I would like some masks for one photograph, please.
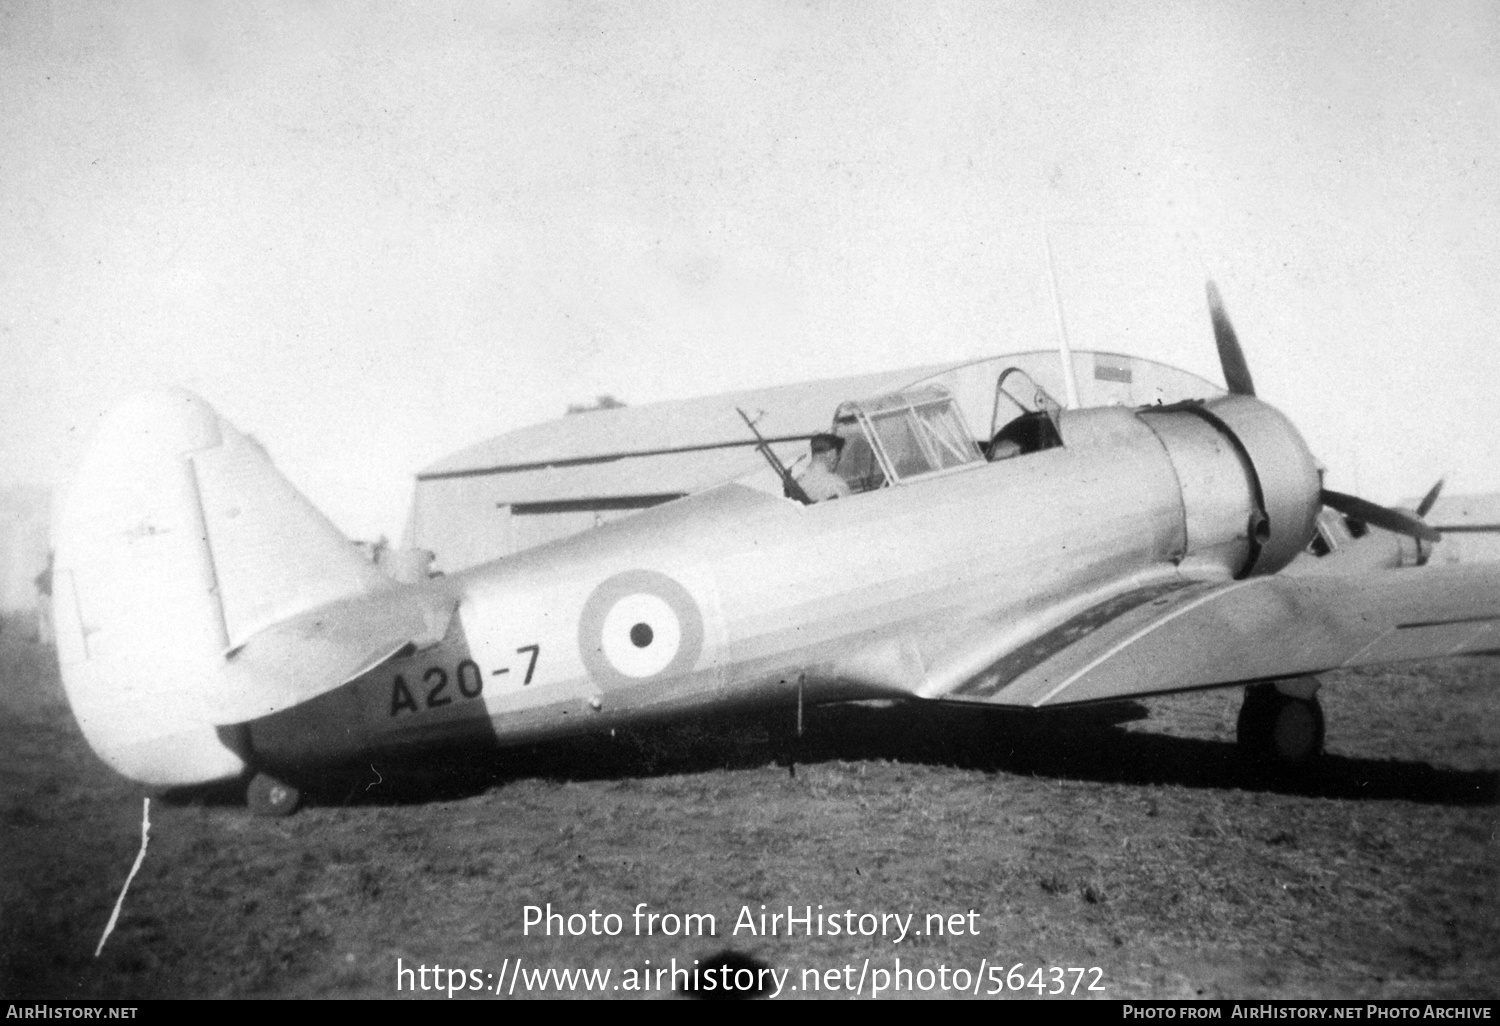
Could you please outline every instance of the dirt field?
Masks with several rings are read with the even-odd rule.
[[[1114,726],[1073,718],[1030,729],[998,716],[857,707],[813,711],[800,747],[788,737],[786,717],[690,724],[645,734],[488,756],[444,756],[451,773],[416,773],[378,764],[359,777],[331,782],[309,807],[287,820],[258,820],[226,800],[151,801],[151,845],[102,958],[92,954],[139,846],[143,791],[114,776],[89,752],[60,698],[50,651],[5,632],[0,647],[0,997],[395,996],[400,964],[404,994],[438,979],[507,990],[521,959],[517,997],[536,990],[532,969],[610,969],[606,994],[660,996],[673,985],[647,969],[707,967],[726,951],[787,974],[783,996],[848,996],[845,987],[904,984],[899,996],[940,996],[960,983],[988,994],[1020,962],[1019,981],[1057,988],[1037,967],[1084,968],[1062,984],[1105,997],[1494,997],[1500,993],[1500,818],[1500,659],[1474,658],[1328,676],[1323,693],[1330,755],[1315,775],[1295,785],[1257,782],[1238,771],[1231,744],[1238,692],[1216,692],[1146,703],[1149,718]],[[595,911],[598,931],[619,925],[619,936],[523,934],[526,907],[568,914]],[[714,915],[715,936],[637,934],[631,912],[643,901],[646,913]],[[760,936],[761,905],[770,913],[822,907],[824,935]],[[908,937],[830,935],[832,914],[859,930],[862,913],[914,913]],[[747,906],[758,930],[733,928]]]

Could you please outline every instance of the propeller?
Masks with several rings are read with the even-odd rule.
[[[1446,481],[1441,477],[1424,496],[1416,508],[1417,517],[1424,517],[1432,508],[1440,495]]]
[[[1396,509],[1385,507],[1357,497],[1325,488],[1321,490],[1321,500],[1324,505],[1376,527],[1430,542],[1436,542],[1442,539],[1441,533],[1415,517]]]
[[[1327,489],[1321,489],[1320,498],[1324,505],[1388,531],[1431,542],[1441,541],[1442,534],[1419,519],[1435,502],[1443,483],[1441,479],[1422,501],[1416,517],[1398,510],[1382,506],[1354,496]],[[1255,390],[1245,357],[1216,285],[1211,279],[1206,285],[1207,299],[1217,347],[1226,385],[1231,394],[1255,397]]]
[[[1445,525],[1437,529],[1442,532],[1467,533],[1500,533],[1500,524],[1490,523],[1458,523]],[[1432,509],[1445,482],[1441,478],[1423,498],[1417,508],[1418,516],[1424,516]]]
[[[1210,280],[1207,284],[1207,298],[1220,360],[1228,390],[1232,394],[1255,397],[1255,390],[1246,360],[1215,283]]]

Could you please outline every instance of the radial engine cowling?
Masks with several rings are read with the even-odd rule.
[[[1272,573],[1289,564],[1310,542],[1321,505],[1319,471],[1303,439],[1289,420],[1272,407],[1248,395],[1228,395],[1205,402],[1143,409],[1139,416],[1157,434],[1173,463],[1181,490],[1186,537],[1185,556],[1219,562],[1236,577]]]

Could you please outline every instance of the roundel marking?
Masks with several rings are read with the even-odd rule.
[[[598,586],[585,602],[579,624],[579,650],[586,669],[599,682],[624,685],[680,675],[694,667],[702,650],[704,630],[701,612],[688,590],[665,574],[647,570],[632,570],[615,575]]]

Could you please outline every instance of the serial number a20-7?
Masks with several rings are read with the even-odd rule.
[[[392,681],[389,715],[394,718],[404,712],[415,713],[423,709],[436,709],[451,705],[455,702],[476,699],[482,695],[484,684],[483,674],[477,663],[470,659],[460,661],[452,675],[442,666],[434,666],[427,669],[409,684],[404,674],[397,674]],[[522,685],[530,685],[533,679],[540,653],[540,645],[532,644],[517,649],[517,654],[527,656]],[[492,671],[497,676],[511,672],[509,666]]]

